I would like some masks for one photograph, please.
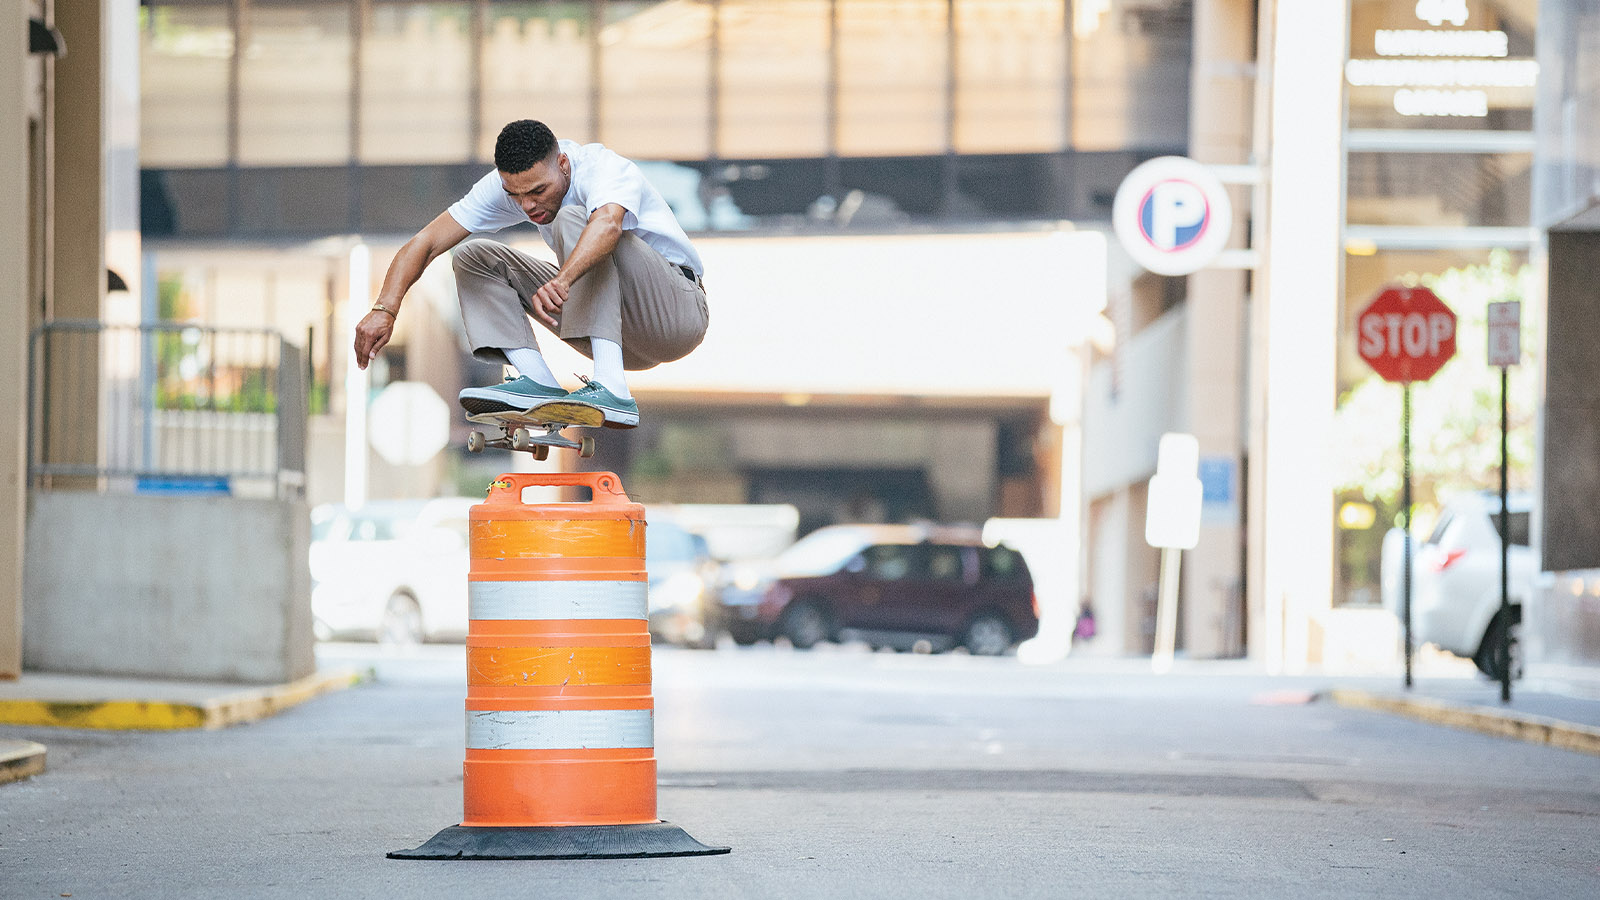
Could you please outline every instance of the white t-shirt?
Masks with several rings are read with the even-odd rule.
[[[626,210],[622,226],[625,231],[632,231],[674,265],[688,265],[699,275],[705,274],[701,260],[664,199],[633,162],[597,143],[581,145],[569,140],[558,140],[559,150],[567,155],[571,164],[571,183],[561,206],[583,206],[590,215],[602,206],[615,202]],[[460,225],[472,232],[492,232],[531,220],[505,191],[497,170],[491,170],[463,197],[447,210]],[[536,225],[548,245],[555,248],[550,226]]]

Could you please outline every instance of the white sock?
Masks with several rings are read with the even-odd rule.
[[[631,399],[624,372],[622,349],[618,343],[605,339],[590,337],[590,345],[593,361],[593,379],[605,387],[620,399]]]
[[[537,349],[525,348],[502,348],[502,351],[511,365],[517,369],[519,373],[546,387],[561,388],[559,380],[553,375],[541,353]]]

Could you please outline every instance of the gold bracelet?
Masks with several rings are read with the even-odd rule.
[[[378,302],[374,302],[370,309],[372,311],[382,311],[388,313],[393,318],[397,320],[397,312],[386,307]]]

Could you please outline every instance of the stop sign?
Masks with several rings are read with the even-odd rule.
[[[1392,287],[1382,290],[1357,319],[1358,352],[1382,378],[1395,382],[1427,381],[1456,353],[1456,315],[1430,290],[1423,287],[1408,288]]]

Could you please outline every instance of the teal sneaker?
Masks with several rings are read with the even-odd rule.
[[[556,400],[566,400],[570,395],[565,389],[545,386],[527,377],[509,378],[501,384],[487,387],[473,387],[462,390],[459,395],[459,402],[469,415],[502,412],[513,410],[522,411]]]
[[[586,384],[568,395],[570,400],[587,404],[599,409],[604,413],[604,426],[611,428],[632,428],[637,426],[640,420],[637,403],[633,400],[619,398],[599,382],[580,376]]]

